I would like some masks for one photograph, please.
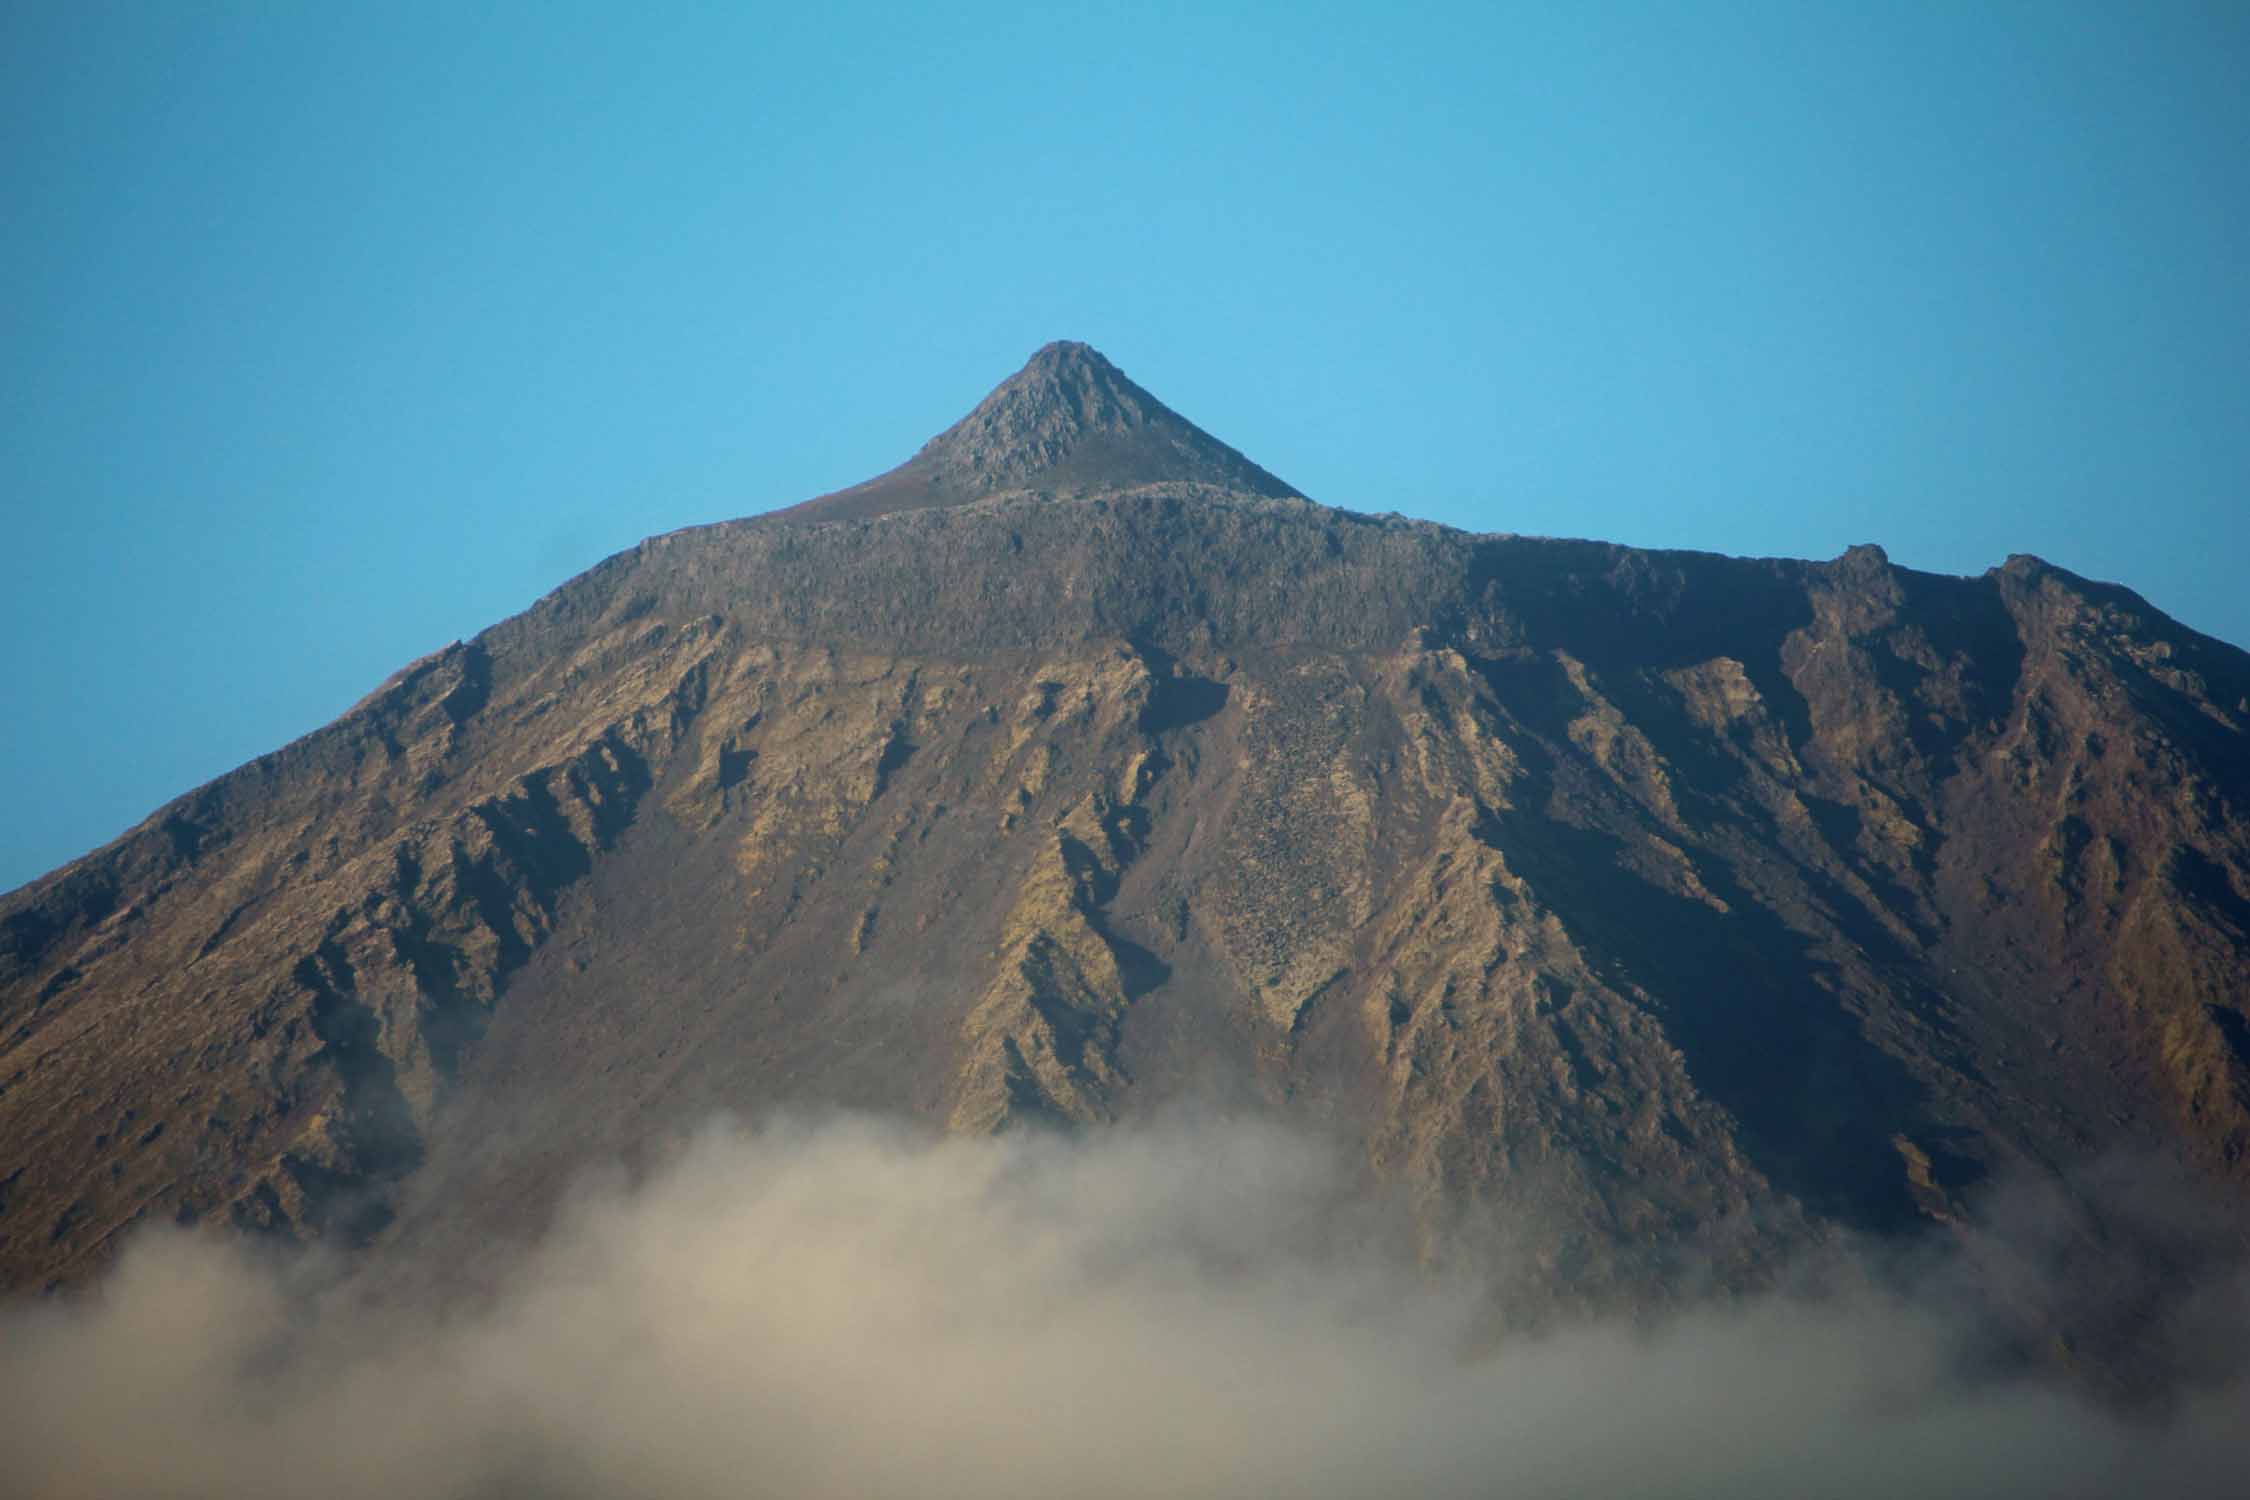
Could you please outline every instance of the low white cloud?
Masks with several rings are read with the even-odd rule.
[[[0,1312],[0,1492],[22,1496],[980,1497],[1123,1496],[1999,1495],[2236,1494],[2250,1468],[2250,1410],[2241,1387],[2216,1383],[2157,1418],[2129,1419],[2027,1378],[1974,1380],[1964,1373],[1961,1297],[1855,1291],[1704,1306],[1648,1330],[1607,1323],[1497,1341],[1481,1338],[1477,1280],[1433,1277],[1321,1148],[1265,1124],[1235,1123],[1057,1138],[941,1142],[861,1119],[753,1130],[715,1126],[640,1184],[589,1190],[490,1302],[444,1315],[309,1289],[297,1271],[207,1237],[147,1235],[90,1298]]]

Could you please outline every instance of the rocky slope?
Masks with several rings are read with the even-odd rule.
[[[1916,574],[1864,546],[1830,562],[1757,561],[1455,531],[1317,507],[1160,406],[1084,346],[1054,346],[893,476],[780,515],[651,538],[481,636],[409,666],[336,723],[171,804],[120,840],[0,900],[0,1278],[21,1288],[81,1279],[142,1219],[217,1221],[298,1237],[473,1246],[535,1224],[571,1171],[722,1109],[832,1103],[904,1110],[955,1132],[1110,1120],[1197,1103],[1276,1105],[1341,1136],[1437,1214],[1506,1199],[1534,1264],[1583,1297],[1651,1297],[1688,1275],[1741,1279],[1833,1229],[1947,1231],[2002,1171],[2058,1172],[2121,1148],[2153,1151],[2239,1186],[2250,1132],[2250,657],[2178,626],[2132,595],[2020,556],[1973,580]]]

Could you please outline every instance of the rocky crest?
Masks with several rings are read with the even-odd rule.
[[[1534,1261],[1586,1298],[1659,1296],[1687,1268],[1741,1280],[1837,1228],[1947,1233],[2002,1170],[2056,1171],[2123,1147],[2164,1153],[2238,1186],[2250,1169],[2250,656],[2178,626],[2131,594],[2019,556],[1977,579],[1917,574],[1864,547],[1831,562],[1757,561],[1455,531],[1312,506],[1162,408],[1083,346],[1056,346],[895,475],[788,514],[651,538],[479,637],[409,667],[336,723],[171,804],[120,840],[0,901],[0,1271],[17,1287],[83,1278],[142,1219],[213,1220],[291,1236],[447,1247],[465,1263],[489,1233],[534,1226],[572,1170],[723,1109],[821,1102],[906,1110],[956,1132],[1104,1121],[1211,1098],[1292,1110],[1360,1143],[1371,1166],[1433,1205],[1524,1204]]]

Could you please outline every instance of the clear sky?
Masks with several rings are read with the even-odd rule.
[[[1050,338],[1087,339],[1174,407],[1321,501],[1469,526],[1751,554],[1827,557],[1866,539],[1915,567],[1974,574],[2018,550],[2133,587],[2194,628],[2250,644],[2250,6],[2234,3],[1434,5],[258,4],[0,0],[0,744],[0,889],[118,834],[163,801],[334,716],[405,661],[511,614],[574,572],[652,532],[764,510],[863,478],[902,459]]]

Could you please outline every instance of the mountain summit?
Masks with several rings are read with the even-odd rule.
[[[897,511],[956,505],[1015,490],[1079,496],[1169,482],[1203,485],[1231,492],[1278,498],[1300,497],[1293,488],[1171,410],[1088,344],[1061,340],[1043,347],[964,418],[931,440],[906,464],[867,482],[776,513],[794,522],[858,520]]]

